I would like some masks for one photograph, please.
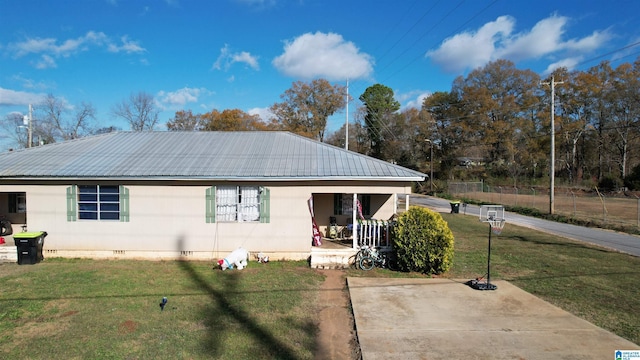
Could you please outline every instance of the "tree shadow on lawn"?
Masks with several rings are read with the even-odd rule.
[[[224,276],[216,277],[224,283],[219,290],[211,286],[206,279],[200,275],[189,261],[179,261],[179,265],[190,278],[194,281],[197,286],[208,294],[214,304],[208,304],[203,311],[205,316],[204,322],[208,330],[208,338],[203,345],[208,354],[217,357],[223,355],[228,351],[223,350],[224,338],[230,333],[224,333],[230,325],[233,332],[238,332],[237,326],[242,326],[242,332],[250,334],[259,345],[261,349],[256,349],[254,353],[258,356],[270,355],[267,356],[280,359],[298,359],[296,353],[285,343],[280,340],[253,319],[250,314],[234,303],[234,298],[242,295],[236,290],[241,274],[236,271],[232,271]],[[180,238],[178,242],[178,248],[183,252],[184,239]]]
[[[542,240],[535,237],[524,236],[514,235],[510,235],[505,238],[528,243],[532,243],[542,245],[548,245],[564,247],[571,248],[577,248],[602,252],[615,252],[615,250],[610,250],[601,246],[589,243],[581,243],[577,240],[567,239],[567,241],[552,241]]]

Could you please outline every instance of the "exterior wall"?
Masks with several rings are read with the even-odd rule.
[[[270,223],[245,222],[239,223],[205,223],[205,190],[215,184],[207,183],[185,182],[160,185],[156,182],[121,183],[129,189],[130,222],[81,220],[67,221],[66,189],[71,184],[0,185],[0,192],[26,192],[28,231],[47,231],[44,247],[46,257],[141,258],[157,259],[188,258],[208,260],[223,257],[236,248],[242,246],[254,254],[262,252],[274,259],[305,259],[309,257],[311,246],[311,221],[307,201],[313,193],[381,193],[385,194],[411,192],[410,184],[394,183],[375,185],[354,181],[314,183],[304,182],[251,183],[270,188]],[[386,216],[393,204],[389,204],[390,196],[384,196],[379,212]],[[333,212],[332,202],[329,210]],[[102,184],[106,182],[92,182]]]

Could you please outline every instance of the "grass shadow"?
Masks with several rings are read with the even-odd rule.
[[[180,261],[179,266],[192,280],[199,289],[207,293],[212,303],[205,307],[203,321],[207,328],[207,340],[202,344],[208,354],[215,357],[230,353],[229,349],[223,349],[226,327],[242,327],[242,332],[252,337],[259,345],[260,349],[255,349],[255,353],[264,355],[268,354],[272,357],[280,359],[299,359],[294,350],[287,344],[280,340],[266,328],[257,323],[246,310],[235,304],[236,298],[242,294],[235,290],[240,279],[240,273],[236,271],[231,271],[217,278],[222,279],[221,290],[215,288],[203,277],[198,272],[189,261]],[[184,239],[179,237],[177,244],[180,251],[184,251]]]

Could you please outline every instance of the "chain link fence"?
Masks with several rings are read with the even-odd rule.
[[[624,227],[640,227],[640,199],[637,195],[611,194],[604,194],[595,190],[590,191],[583,189],[573,188],[555,187],[554,198],[554,213],[581,220]],[[549,190],[530,187],[491,186],[482,182],[449,182],[448,187],[449,193],[454,197],[471,200],[502,205],[536,209],[543,213],[550,213],[550,199]]]

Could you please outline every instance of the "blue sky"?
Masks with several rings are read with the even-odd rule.
[[[360,103],[358,98],[368,86],[378,83],[391,87],[403,107],[418,106],[423,98],[433,92],[450,90],[453,79],[498,58],[511,59],[520,69],[529,69],[544,75],[557,66],[586,70],[604,60],[631,62],[640,54],[640,2],[633,0],[594,1],[590,0],[537,1],[485,0],[427,1],[423,0],[111,0],[0,0],[0,122],[11,112],[27,113],[29,103],[35,104],[48,93],[66,100],[70,109],[84,101],[96,106],[99,126],[115,125],[129,131],[127,124],[111,115],[113,105],[140,91],[154,95],[161,110],[159,131],[177,110],[191,110],[195,113],[236,108],[266,117],[266,111],[294,81],[321,78],[344,85],[349,78],[349,91],[354,99],[349,108],[351,113]],[[334,131],[345,123],[343,112],[329,119],[328,131]]]

